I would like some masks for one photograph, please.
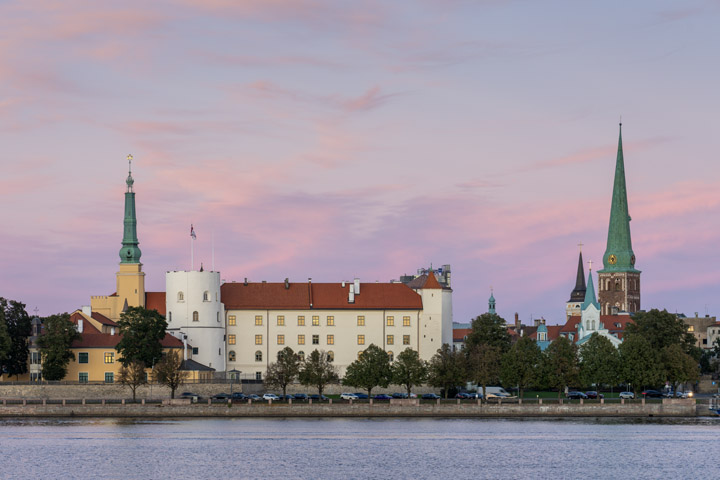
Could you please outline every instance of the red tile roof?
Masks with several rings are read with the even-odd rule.
[[[145,308],[149,310],[156,310],[165,317],[166,313],[166,292],[146,292],[145,297]]]
[[[83,331],[81,335],[81,340],[73,342],[72,348],[114,348],[121,339],[122,335],[103,334],[89,322],[83,322]],[[161,343],[164,348],[183,348],[183,342],[170,334],[166,334]],[[84,317],[78,312],[71,314],[70,320],[77,325],[78,321]]]
[[[432,269],[428,272],[426,280],[424,284],[421,288],[426,289],[442,289],[442,287],[439,283]]]
[[[561,331],[564,333],[577,333],[577,326],[581,320],[581,316],[571,316],[563,326],[562,325]]]
[[[91,318],[95,319],[95,320],[104,325],[113,326],[117,327],[117,323],[111,320],[105,316],[97,312],[92,312],[91,314]]]
[[[473,330],[470,328],[459,328],[453,330],[453,341],[455,342],[459,342],[464,341],[465,337]]]
[[[349,282],[344,287],[339,283],[289,283],[286,289],[285,283],[224,283],[221,288],[221,298],[227,310],[240,309],[295,309],[299,310],[316,309],[403,309],[407,310],[422,309],[421,296],[402,283],[363,283],[360,287],[360,293],[355,295],[353,304],[348,302],[349,286],[353,283]]]

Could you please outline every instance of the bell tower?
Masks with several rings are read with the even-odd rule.
[[[622,123],[620,129],[614,182],[609,225],[606,250],[603,257],[603,269],[598,271],[599,281],[599,300],[602,315],[616,314],[622,311],[633,313],[640,310],[640,271],[635,268],[636,259],[632,247],[630,228],[631,217],[628,212],[628,207],[622,144]]]

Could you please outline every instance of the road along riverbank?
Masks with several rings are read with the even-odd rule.
[[[158,404],[128,403],[109,403],[103,400],[99,403],[52,403],[44,401],[40,403],[17,403],[4,401],[0,408],[0,417],[493,417],[497,418],[558,417],[693,417],[710,414],[705,405],[697,405],[693,399],[665,399],[661,402],[544,404],[534,403],[479,404],[475,403],[425,403],[417,402],[389,403],[369,402],[301,403],[208,403],[204,402],[193,404],[184,401],[166,402]]]

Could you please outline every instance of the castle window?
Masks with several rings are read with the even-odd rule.
[[[312,335],[312,344],[314,345],[318,345],[319,343],[319,335]]]
[[[228,354],[228,361],[233,362],[237,361],[236,360],[236,355],[235,351],[231,350]]]
[[[411,317],[409,316],[403,316],[403,326],[407,327],[411,326]]]
[[[284,335],[283,334],[279,334],[278,336],[277,334],[277,344],[280,345],[284,345],[285,341],[284,339]]]
[[[327,361],[330,362],[334,362],[334,352],[332,351],[328,351],[327,354]]]
[[[314,326],[318,326],[320,325],[319,316],[312,316],[312,325]]]
[[[386,344],[389,345],[393,345],[394,341],[394,335],[387,335],[386,338]]]
[[[298,316],[298,320],[297,325],[300,326],[305,326],[305,317],[303,316]]]
[[[298,345],[304,345],[305,343],[305,335],[303,334],[299,334],[298,337]]]
[[[277,325],[280,326],[284,326],[285,324],[285,319],[283,315],[278,315],[277,318]]]
[[[357,338],[357,344],[360,345],[364,345],[365,343],[365,335],[358,335]]]
[[[335,324],[334,320],[334,316],[327,316],[327,326],[334,326]]]
[[[304,351],[298,351],[298,358],[300,362],[304,362],[305,360],[305,355]]]
[[[258,345],[262,345],[263,341],[263,337],[260,333],[259,335],[255,335],[255,344]]]
[[[387,354],[390,362],[393,362],[394,360],[394,353],[392,351],[388,351]]]
[[[256,315],[255,318],[255,325],[258,326],[262,326],[263,322],[263,317],[260,315]]]
[[[82,352],[78,354],[78,363],[85,364],[89,363],[89,354],[86,352]],[[35,361],[36,357],[36,352],[32,352],[33,355],[32,358],[33,361],[30,363],[40,363]]]
[[[329,345],[333,345],[334,343],[334,335],[327,335],[327,344]]]
[[[192,315],[193,320],[191,321],[195,322],[198,322],[199,320],[199,313],[196,311],[194,311]]]
[[[357,326],[365,326],[365,316],[358,316],[357,319]]]
[[[172,320],[172,312],[168,312],[168,322],[171,322]]]
[[[78,378],[79,383],[88,383],[88,372],[79,372],[79,380]]]
[[[255,354],[255,361],[258,362],[262,362],[262,356],[263,356],[261,351],[256,351]]]
[[[231,326],[235,326],[236,324],[236,316],[234,315],[229,315],[228,318],[228,325]]]
[[[180,302],[184,302],[184,294],[181,290],[177,295],[177,301]]]
[[[394,326],[394,317],[392,316],[388,316],[386,319],[386,326]]]
[[[403,335],[403,345],[410,345],[410,335]]]
[[[114,352],[105,352],[104,355],[104,363],[107,364],[113,364],[114,362]]]
[[[105,383],[114,383],[114,373],[112,372],[105,372]]]
[[[235,345],[236,343],[236,335],[232,334],[228,335],[228,344],[231,345]]]
[[[203,301],[205,302],[209,302],[210,300],[210,295],[208,291],[205,291],[203,294]]]

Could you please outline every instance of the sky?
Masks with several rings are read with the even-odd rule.
[[[357,277],[363,282],[388,281],[429,266],[452,265],[454,322],[466,322],[486,310],[491,287],[499,314],[511,321],[516,311],[524,322],[543,316],[549,324],[563,323],[565,304],[574,286],[579,242],[585,259],[600,265],[606,242],[620,118],[623,123],[623,142],[633,245],[641,275],[642,307],[703,315],[720,313],[720,177],[719,92],[720,3],[716,1],[508,1],[416,0],[411,2],[294,0],[103,1],[0,1],[0,246],[0,296],[19,300],[42,315],[73,310],[89,302],[89,296],[114,293],[121,243],[127,155],[132,153],[142,262],[148,291],[164,291],[164,271],[190,269],[190,223],[196,229],[195,262],[211,268],[214,242],[215,267],[223,280],[339,282]]]

